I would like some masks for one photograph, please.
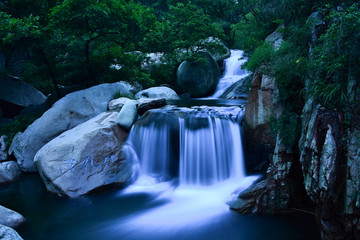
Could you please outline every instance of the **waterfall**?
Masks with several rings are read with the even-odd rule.
[[[139,174],[155,178],[159,181],[163,181],[178,177],[180,185],[212,185],[233,178],[241,179],[245,177],[245,173],[243,165],[243,157],[239,123],[237,121],[242,114],[243,109],[236,107],[207,107],[179,108],[170,106],[165,109],[150,110],[144,117],[133,126],[127,144],[133,151],[127,150],[125,153],[128,159],[132,159],[138,166]]]
[[[225,69],[223,77],[220,79],[216,89],[213,95],[207,98],[218,98],[228,89],[235,83],[249,75],[248,74],[246,70],[242,69],[242,65],[247,61],[243,56],[243,51],[241,50],[231,50],[231,54],[229,58],[225,60],[224,65],[225,63]]]

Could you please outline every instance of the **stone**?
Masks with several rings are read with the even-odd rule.
[[[83,90],[71,93],[62,98],[58,101],[38,119],[23,132],[15,137],[9,149],[9,154],[14,154],[23,172],[33,172],[37,171],[33,161],[36,153],[41,148],[47,143],[64,132],[90,119],[107,110],[108,103],[112,98],[115,93],[119,92],[123,95],[131,95],[128,89],[128,87],[121,83],[107,84],[109,83],[96,86]]]
[[[47,99],[46,96],[39,91],[31,85],[27,83],[19,81],[15,81],[5,77],[1,77],[0,80],[0,100],[20,106],[26,107],[32,105],[36,105],[44,103]]]
[[[14,211],[4,207],[0,205],[0,224],[9,227],[13,228],[18,226],[24,222],[25,220],[25,218],[20,214]]]
[[[117,124],[116,119],[118,114],[114,112],[108,112],[99,114],[99,115],[63,133],[49,142],[38,151],[35,157],[35,163],[46,187],[50,192],[71,197],[76,197],[86,194],[95,189],[112,184],[123,184],[129,179],[132,173],[132,165],[124,160],[122,154],[122,146],[127,137],[128,133]]]
[[[129,99],[130,101],[130,99],[125,97],[121,97],[121,98],[114,99],[109,102],[108,106],[108,110],[110,111],[119,112],[124,105]]]
[[[8,156],[7,151],[6,153],[6,148],[5,139],[8,137],[4,135],[0,137],[0,162],[7,160]]]
[[[276,85],[274,78],[262,74],[258,72],[255,72],[251,84],[251,88],[248,94],[244,118],[245,133],[244,150],[247,157],[246,165],[247,169],[264,172],[271,161],[276,143],[276,138],[270,133],[270,126],[271,118],[273,117],[277,118],[281,116],[282,110],[282,106],[279,99],[279,91]]]
[[[276,51],[277,50],[278,50],[283,42],[284,42],[282,34],[280,33],[280,29],[284,29],[284,25],[282,25],[278,27],[276,31],[273,32],[273,33],[266,37],[265,41],[270,43]]]
[[[130,100],[128,100],[124,105],[119,113],[117,117],[117,122],[119,125],[127,130],[130,130],[138,115],[137,110],[137,105],[136,101]]]
[[[170,88],[166,87],[152,87],[139,92],[135,95],[135,99],[152,98],[163,98],[167,100],[180,100],[180,98],[176,93],[175,91]]]
[[[11,228],[8,227],[0,224],[0,239],[5,240],[23,240],[17,232]]]
[[[155,109],[163,107],[167,105],[167,103],[166,99],[156,99],[152,101],[143,102],[139,104],[138,109],[138,113],[141,117],[146,111],[153,109]]]
[[[322,108],[318,105],[312,107],[313,110],[309,118],[308,113],[303,112],[303,131],[299,142],[300,156],[300,162],[302,167],[304,178],[304,183],[307,193],[313,202],[317,203],[326,202],[331,202],[336,205],[341,189],[335,184],[339,179],[341,172],[341,158],[340,150],[342,147],[341,130],[340,113]],[[310,106],[305,106],[305,110],[309,110]],[[304,121],[307,118],[308,122]]]
[[[203,53],[206,60],[206,63],[201,63],[186,61],[182,62],[178,68],[177,73],[177,83],[179,87],[189,92],[192,97],[204,97],[212,94],[215,90],[221,76],[220,69],[215,60],[207,53]]]
[[[4,162],[0,163],[0,184],[2,183],[6,183],[14,181],[21,175],[21,170],[18,164],[14,161],[7,161],[9,162]]]

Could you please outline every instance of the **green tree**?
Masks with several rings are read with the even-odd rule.
[[[155,17],[149,10],[142,6],[133,2],[128,3],[123,0],[106,0],[102,1],[92,0],[65,0],[60,4],[53,8],[50,14],[50,28],[53,29],[54,37],[66,42],[67,48],[60,58],[69,66],[72,65],[78,69],[74,75],[81,75],[85,74],[84,80],[89,81],[89,86],[105,80],[102,76],[109,76],[104,71],[110,69],[111,64],[122,64],[123,55],[130,52],[141,49],[141,42],[148,30],[155,22]],[[107,60],[99,63],[98,59]]]

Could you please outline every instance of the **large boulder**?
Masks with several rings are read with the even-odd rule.
[[[131,95],[127,87],[122,83],[114,83],[112,84],[103,84],[69,94],[58,101],[47,111],[21,134],[17,135],[14,139],[10,147],[9,152],[14,154],[22,170],[26,172],[34,172],[37,170],[33,162],[36,152],[47,143],[64,132],[86,121],[107,110],[108,103],[112,98],[114,94],[120,92],[121,95]]]
[[[111,184],[127,182],[131,174],[131,165],[123,159],[121,149],[123,143],[129,134],[125,131],[116,123],[117,113],[113,112],[109,112],[100,114],[86,122],[70,130],[65,132],[48,143],[39,150],[35,157],[35,163],[44,182],[48,190],[57,194],[72,197],[77,197],[100,187]]]
[[[25,220],[25,218],[20,214],[14,211],[4,207],[0,205],[0,224],[9,227],[13,228],[18,226],[24,222]]]
[[[191,97],[204,97],[212,94],[215,90],[221,76],[220,69],[218,65],[214,59],[207,53],[203,53],[206,61],[201,63],[195,62],[185,61],[181,63],[177,71],[177,83],[182,89],[186,90],[190,93]]]
[[[135,95],[135,99],[152,98],[163,98],[167,100],[180,100],[180,98],[176,93],[175,91],[170,88],[166,87],[152,87],[139,92]]]
[[[0,78],[0,100],[20,106],[26,107],[26,106],[42,104],[46,101],[47,97],[31,85],[27,83],[19,81],[15,81],[5,77]]]
[[[8,227],[0,224],[0,239],[5,240],[23,240],[17,232],[11,228]]]
[[[14,161],[9,161],[7,162],[0,162],[0,184],[2,183],[6,183],[11,182],[17,179],[21,174],[21,170],[18,164]]]

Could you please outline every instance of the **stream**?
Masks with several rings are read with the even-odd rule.
[[[222,100],[217,98],[235,82],[240,81],[249,74],[240,68],[245,60],[241,59],[242,51],[232,50],[230,58],[226,60],[226,70],[219,82],[218,88],[212,96],[206,99],[176,102],[161,109],[150,110],[135,123],[123,148],[124,158],[132,163],[134,173],[131,182],[122,188],[110,188],[73,199],[59,197],[47,191],[38,175],[23,175],[19,181],[0,187],[0,204],[23,214],[28,221],[15,230],[26,240],[59,239],[93,240],[98,239],[106,240],[110,239],[133,240],[142,239],[153,240],[189,240],[204,239],[211,240],[229,239],[258,240],[283,239],[302,240],[321,239],[313,215],[304,213],[269,216],[253,216],[241,215],[231,211],[226,203],[234,190],[240,191],[245,189],[258,179],[258,176],[247,176],[245,168],[242,147],[242,118],[244,114],[245,101],[235,100]]]

